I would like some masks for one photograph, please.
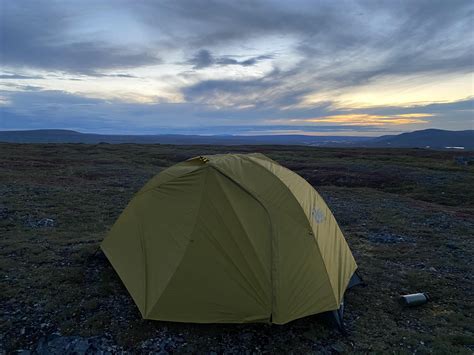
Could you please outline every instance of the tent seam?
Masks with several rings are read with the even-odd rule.
[[[187,244],[182,254],[181,259],[174,270],[174,273],[179,268],[190,245],[190,239],[194,232],[198,223],[198,221],[203,203],[203,199],[205,188],[208,178],[208,171],[206,171],[206,175],[203,183],[200,198],[198,210],[196,216],[195,222],[193,226],[192,230],[189,234],[189,239]],[[175,273],[170,277],[156,301],[150,309],[152,312],[159,302],[163,294],[167,288],[172,279]],[[201,170],[206,170],[207,166],[198,168]],[[185,176],[187,174],[184,174],[179,177]],[[194,172],[198,169],[191,171]],[[148,314],[145,315],[148,316]]]
[[[264,271],[264,265],[258,256],[258,254],[253,245],[247,231],[242,222],[232,203],[220,184],[218,183],[225,198],[233,210],[233,212],[246,237],[254,252],[255,256]],[[259,200],[251,192],[240,185],[237,182],[230,178],[218,169],[212,166],[211,166],[217,173],[223,176],[227,179],[233,184],[235,184],[238,188],[242,190],[248,195],[262,207],[264,212],[267,217],[269,222],[270,232],[270,239],[272,230],[271,225],[271,220],[272,219],[268,218],[269,214],[268,212]],[[244,259],[247,266],[251,268],[249,263],[247,259]],[[259,302],[265,310],[265,302],[261,303],[259,299]],[[240,249],[237,244],[237,247],[244,257],[245,255]],[[253,291],[258,295],[258,292],[252,287]],[[264,287],[261,288],[264,290]],[[270,272],[271,275],[271,269]]]
[[[238,154],[241,158],[248,161],[270,173],[276,177],[281,183],[297,203],[301,211],[305,217],[305,221],[308,222],[309,230],[310,228],[311,233],[314,234],[313,229],[306,213],[301,205],[298,200],[288,186],[281,180],[279,176],[264,166],[258,163],[252,159],[244,155]],[[326,264],[320,248],[318,243],[316,239],[313,235],[313,239],[315,243],[324,266],[326,276],[331,287],[331,292],[334,297],[336,304],[340,303],[335,293],[333,284],[332,284]],[[280,166],[283,168],[285,168],[276,162],[272,163],[269,164],[275,164]],[[258,159],[260,158],[255,158]]]
[[[145,296],[144,303],[144,310],[143,314],[146,315],[147,311],[147,301],[148,287],[147,283],[148,275],[147,256],[145,244],[143,236],[143,232],[142,225],[139,219],[136,215],[134,211],[132,210],[131,212],[134,216],[137,221],[137,223],[139,231],[141,251],[142,251],[142,255],[144,262],[144,292]]]
[[[179,178],[183,177],[187,175],[203,169],[205,168],[205,164],[204,166],[199,166],[192,170],[185,172],[182,174],[173,177],[169,180],[163,182],[155,186],[149,188],[145,190],[141,190],[136,193],[134,197],[134,198],[142,195],[143,194],[157,189],[164,185],[165,185]],[[155,175],[156,176],[164,172],[165,171],[162,171]],[[173,166],[166,169],[164,170],[167,170],[173,168]]]
[[[272,286],[271,303],[271,310],[270,319],[271,321],[274,309],[275,302],[274,301],[275,294],[273,291],[274,281],[277,282],[274,277],[273,272],[273,249],[274,233],[273,222],[268,209],[266,205],[262,202],[260,198],[258,198],[258,194],[252,191],[245,187],[238,181],[234,178],[222,171],[215,165],[211,165],[211,168],[215,169],[219,173],[223,175],[233,182],[238,186],[245,191],[250,195],[262,206],[269,221],[270,228],[270,232],[271,244],[270,242],[271,249],[270,258],[271,256],[270,264],[271,268],[270,277],[270,282]]]

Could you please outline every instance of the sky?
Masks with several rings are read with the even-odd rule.
[[[295,134],[376,136],[430,128],[461,130],[474,129],[474,2],[457,0],[280,1],[122,0],[31,0],[0,0],[0,130],[35,129],[71,129],[83,132],[142,134]]]

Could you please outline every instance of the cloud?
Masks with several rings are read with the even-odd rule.
[[[30,85],[24,85],[11,82],[7,82],[3,83],[0,83],[0,87],[1,86],[8,88],[12,88],[21,91],[38,91],[43,89],[44,88],[40,86]]]
[[[195,69],[198,69],[208,67],[214,64],[215,64],[215,60],[212,55],[210,51],[203,49],[196,53],[188,62],[188,63],[193,65]]]
[[[129,74],[123,73],[114,73],[108,74],[96,72],[86,74],[89,76],[96,77],[103,77],[122,78],[138,78],[137,76]]]
[[[1,61],[3,66],[14,68],[32,68],[90,74],[94,74],[96,70],[127,68],[160,63],[160,59],[155,51],[148,48],[122,46],[118,43],[111,43],[92,35],[80,34],[74,26],[78,19],[88,14],[85,8],[76,6],[72,3],[25,0],[20,3],[2,0],[1,5],[3,14],[0,27]]]
[[[244,6],[239,11],[228,4],[212,8],[207,16],[219,18],[225,12],[231,13],[231,29],[235,31],[237,41],[248,36],[254,38],[260,36],[264,39],[277,34],[294,36],[293,43],[286,49],[297,61],[289,68],[278,68],[276,72],[264,74],[261,78],[238,79],[229,84],[228,79],[213,79],[190,85],[183,90],[184,95],[190,98],[199,96],[199,101],[226,103],[233,105],[257,104],[263,102],[273,105],[292,106],[301,104],[308,95],[323,96],[323,101],[330,100],[344,91],[344,101],[358,101],[360,106],[400,104],[404,102],[410,105],[421,101],[429,102],[430,92],[438,91],[432,101],[439,101],[448,94],[450,100],[459,100],[473,93],[468,87],[469,79],[465,78],[463,85],[441,91],[444,83],[458,80],[473,71],[474,36],[470,36],[474,5],[468,1],[456,1],[449,4],[430,1],[419,1],[414,3],[398,2],[380,4],[374,7],[372,3],[345,4],[344,12],[338,11],[339,3],[325,3],[312,11],[299,3],[291,10],[278,3],[267,8],[261,4],[253,8]],[[366,91],[372,87],[375,89],[370,93],[375,102],[359,102],[367,97],[366,92],[359,96],[359,87]],[[207,63],[202,62],[200,67],[209,67],[216,63],[208,49]],[[223,31],[222,40],[233,42],[233,36],[227,31]],[[418,89],[408,95],[402,95],[411,87],[416,85]],[[282,26],[277,23],[283,13],[287,15]],[[254,21],[256,17],[266,17],[262,22]],[[279,57],[276,53],[272,59],[277,64]],[[219,47],[220,41],[214,43],[211,35],[210,42]],[[264,9],[268,10],[267,14],[259,13]],[[186,15],[191,10],[182,10]],[[319,16],[323,17],[323,21],[318,21]],[[308,104],[318,104],[319,100]],[[395,88],[394,83],[401,83]]]
[[[178,28],[186,27],[189,32],[177,31],[173,38],[182,46],[183,42],[188,47],[217,46],[235,41],[241,41],[257,37],[275,34],[306,34],[310,35],[321,32],[331,28],[330,24],[341,16],[341,11],[328,1],[319,3],[317,11],[311,1],[297,1],[290,5],[283,1],[244,1],[240,2],[226,1],[198,1],[187,0],[178,2],[168,1],[164,7],[152,1],[145,1],[133,10],[139,15],[153,28],[158,22],[161,28],[173,27]]]
[[[105,0],[89,3],[30,1],[14,2],[2,0],[2,8],[5,15],[2,19],[2,61],[4,65],[82,72],[91,72],[103,69],[129,68],[160,63],[167,60],[167,53],[196,51],[188,62],[198,69],[216,65],[230,65],[251,66],[264,59],[278,59],[278,54],[262,54],[262,47],[276,51],[282,41],[288,41],[283,51],[298,58],[299,68],[293,76],[304,76],[335,85],[354,85],[366,82],[380,75],[441,71],[446,72],[464,72],[472,69],[472,56],[474,41],[468,34],[471,30],[474,4],[470,0],[448,2],[423,0],[374,3],[370,1],[346,2],[321,1],[316,5],[311,1],[294,1],[291,6],[283,1],[236,2],[228,1],[196,1],[192,0],[155,2],[146,0],[135,3]],[[241,60],[234,56],[216,56],[212,54],[234,47],[241,52],[258,53]]]
[[[306,94],[307,95],[314,90],[314,85],[301,85],[300,80],[296,81],[288,80],[294,75],[294,71],[289,71],[283,72],[279,69],[275,69],[270,72],[258,78],[242,79],[220,79],[202,80],[194,84],[182,88],[182,92],[185,98],[189,102],[202,103],[222,107],[231,107],[248,106],[256,108],[265,108],[276,107],[283,108],[298,104]],[[320,107],[325,105],[323,101],[311,106],[313,107]]]
[[[254,80],[207,80],[198,82],[198,83],[184,88],[183,91],[189,101],[193,101],[205,97],[212,102],[214,94],[237,94],[244,93],[251,90],[265,89],[268,85],[264,80],[260,79]]]
[[[324,66],[329,58],[336,66],[345,55],[347,62],[374,54],[378,56],[383,51],[383,58],[374,67],[359,71],[354,79],[363,80],[382,73],[392,73],[452,69],[465,70],[469,67],[473,41],[468,34],[472,26],[473,4],[470,0],[448,2],[424,0],[375,3],[371,1],[353,2],[340,2],[322,1],[315,4],[311,1],[295,1],[290,5],[282,1],[237,2],[228,1],[189,1],[170,2],[164,7],[154,2],[144,1],[141,6],[134,9],[153,29],[158,24],[161,29],[184,28],[188,31],[178,30],[169,42],[181,47],[192,48],[205,46],[217,48],[260,38],[264,41],[286,36],[294,39],[296,49],[310,62]]]
[[[205,49],[201,49],[190,59],[186,63],[193,65],[193,68],[196,69],[207,68],[216,65],[220,65],[222,66],[229,65],[252,66],[256,64],[260,61],[273,58],[273,56],[269,55],[261,55],[243,60],[238,60],[230,56],[225,56],[217,57],[212,54],[209,50]]]
[[[11,74],[0,74],[0,79],[21,79],[41,79],[44,77],[37,75],[29,75]]]
[[[379,2],[370,1],[285,1],[281,0],[239,1],[213,0],[151,1],[102,0],[77,2],[30,0],[19,2],[0,0],[2,12],[0,24],[1,79],[12,84],[1,87],[19,92],[2,92],[1,106],[15,117],[29,117],[35,125],[63,124],[100,128],[102,123],[110,128],[136,126],[138,130],[150,127],[228,127],[275,124],[306,126],[335,125],[384,129],[395,126],[408,130],[428,126],[459,129],[472,127],[472,88],[468,76],[473,70],[474,36],[471,36],[474,4],[471,0],[435,1],[430,0]],[[130,104],[131,98],[144,98],[141,104]],[[432,116],[402,116],[427,113]]]
[[[399,131],[427,128],[427,124],[438,128],[451,129],[465,129],[466,123],[472,122],[472,115],[474,111],[474,99],[467,100],[455,103],[420,106],[410,111],[404,108],[383,108],[378,111],[364,112],[331,111],[328,105],[306,110],[287,111],[276,108],[243,109],[235,108],[219,109],[213,106],[204,104],[197,105],[188,103],[174,104],[161,103],[147,105],[89,98],[61,91],[43,90],[39,91],[0,91],[0,129],[37,128],[66,128],[87,131],[108,131],[116,133],[144,133],[148,134],[169,132],[180,133],[221,134],[241,133],[246,132],[276,130],[287,131],[291,129],[304,133],[327,132],[346,132],[353,131],[382,134],[395,129]]]

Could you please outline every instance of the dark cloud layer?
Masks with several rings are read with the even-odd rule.
[[[11,74],[0,74],[0,79],[4,79],[2,80],[9,79],[15,80],[22,79],[29,79],[27,80],[34,79],[41,79],[44,77],[36,75],[33,76],[29,75]]]
[[[270,35],[294,36],[299,43],[299,49],[308,59],[318,61],[318,57],[324,60],[331,56],[334,58],[343,53],[372,51],[377,52],[383,51],[387,58],[382,63],[367,74],[375,75],[385,71],[397,73],[407,71],[456,69],[464,70],[472,65],[473,40],[468,33],[472,33],[474,4],[468,0],[439,1],[435,0],[401,1],[326,1],[315,3],[311,1],[257,1],[201,1],[190,0],[165,2],[166,7],[147,0],[133,10],[150,23],[158,18],[164,22],[159,22],[161,26],[167,27],[167,22],[164,17],[168,13],[173,14],[171,18],[176,27],[187,25],[190,32],[173,37],[177,45],[186,47],[219,46]]]
[[[13,68],[32,68],[80,73],[90,73],[94,74],[98,71],[107,69],[136,67],[142,65],[159,63],[160,61],[155,50],[146,50],[142,48],[129,48],[120,45],[78,36],[69,35],[67,30],[73,30],[73,19],[81,14],[82,8],[79,3],[50,1],[38,0],[40,1],[26,0],[21,2],[2,0],[1,5],[0,37],[1,53],[1,64]],[[87,6],[87,2],[83,3]]]
[[[2,64],[79,72],[91,72],[102,69],[135,67],[160,62],[158,55],[166,45],[181,49],[198,48],[197,54],[189,61],[196,67],[200,68],[215,64],[253,65],[260,60],[270,58],[264,53],[243,61],[227,57],[213,57],[212,48],[267,36],[293,36],[298,43],[298,49],[303,56],[302,63],[311,63],[313,70],[324,66],[328,58],[332,58],[336,66],[344,54],[361,55],[383,52],[385,59],[369,68],[355,73],[354,80],[359,81],[381,74],[441,70],[466,70],[472,68],[473,48],[472,32],[474,4],[468,0],[437,1],[433,0],[403,1],[320,2],[304,1],[206,1],[200,0],[168,1],[146,1],[134,2],[109,0],[76,2],[29,0],[18,2],[2,0],[1,30]],[[74,29],[75,19],[88,17],[94,5],[101,11],[113,10],[118,7],[134,16],[145,25],[150,34],[157,39],[146,48],[124,46],[118,41],[111,43],[88,37],[72,36],[68,30]],[[116,22],[117,27],[128,25]]]
[[[229,56],[215,57],[210,51],[206,49],[202,49],[196,53],[188,62],[190,64],[196,69],[206,68],[215,65],[230,65],[251,66],[256,64],[260,61],[273,58],[271,55],[262,55],[254,57],[249,58],[244,60],[238,60]]]
[[[4,102],[0,119],[0,129],[21,123],[13,117],[26,117],[39,126],[55,125],[97,127],[115,124],[119,126],[138,122],[142,127],[165,125],[201,125],[218,126],[236,121],[245,126],[271,119],[307,118],[342,113],[333,108],[331,99],[303,109],[298,105],[308,94],[355,88],[388,76],[430,78],[439,75],[466,75],[474,70],[474,4],[473,0],[331,1],[307,1],[145,0],[135,2],[124,0],[86,0],[82,1],[36,0],[13,1],[0,0],[0,80],[11,83],[2,86],[19,92],[3,92],[0,102]],[[111,78],[115,80],[154,79],[135,75],[132,69],[157,64],[178,66],[177,72],[170,74],[180,85],[176,90],[184,97],[185,103],[141,105],[88,99],[57,90],[43,90],[32,80],[52,78],[84,82]],[[471,99],[450,104],[427,104],[416,108],[417,112],[437,113],[429,121],[439,127],[467,127],[473,107]],[[198,76],[211,71],[255,71],[264,66],[259,75],[228,77]],[[387,107],[352,111],[364,113],[410,113],[413,108]],[[189,72],[196,79],[179,81]],[[471,90],[464,97],[474,96]]]

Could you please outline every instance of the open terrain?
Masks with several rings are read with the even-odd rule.
[[[378,137],[348,136],[293,135],[195,135],[179,134],[123,135],[84,133],[70,130],[52,129],[41,129],[39,130],[7,131],[0,131],[0,142],[17,143],[81,143],[96,144],[100,143],[121,144],[125,143],[146,144],[202,145],[298,145],[320,147],[342,147],[417,148],[446,149],[457,149],[474,150],[474,130],[454,131],[435,129],[428,129],[404,133],[397,135],[386,135]]]
[[[318,148],[290,146],[190,146],[115,144],[6,144],[0,144],[0,351],[30,350],[45,353],[66,347],[79,353],[88,350],[148,352],[152,351],[236,353],[343,353],[347,352],[456,353],[472,354],[474,346],[473,298],[474,165],[464,164],[474,153],[412,149],[380,149]],[[230,152],[255,152],[260,151],[303,176],[319,191],[329,204],[344,232],[367,286],[353,288],[346,293],[345,319],[348,335],[344,336],[327,325],[322,316],[312,316],[281,326],[262,324],[230,325],[197,325],[142,320],[136,307],[107,260],[98,249],[99,244],[126,204],[145,182],[165,167],[197,155]],[[397,301],[399,294],[429,292],[432,301],[416,308],[405,309]]]

